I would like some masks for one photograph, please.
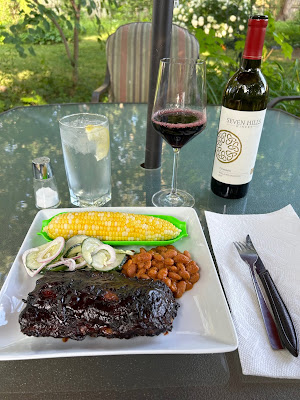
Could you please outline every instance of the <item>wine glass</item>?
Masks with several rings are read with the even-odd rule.
[[[184,191],[177,189],[177,180],[178,160],[180,149],[201,132],[205,129],[207,120],[206,115],[206,68],[205,61],[200,59],[185,59],[165,58],[160,61],[154,104],[151,119],[154,128],[173,149],[174,153],[172,184],[171,189],[164,189],[154,194],[152,198],[153,205],[160,207],[169,206],[193,206],[195,201],[192,195]]]

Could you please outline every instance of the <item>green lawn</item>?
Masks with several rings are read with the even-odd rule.
[[[20,58],[13,45],[0,45],[0,112],[12,107],[29,104],[42,104],[76,102],[86,102],[90,101],[93,89],[97,88],[102,83],[105,73],[106,58],[104,45],[97,42],[96,38],[83,38],[80,43],[79,70],[79,84],[75,91],[72,89],[72,70],[66,55],[63,44],[47,45],[37,45],[33,46],[37,56],[28,55],[26,58]]]

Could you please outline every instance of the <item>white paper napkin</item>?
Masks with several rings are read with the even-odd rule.
[[[300,221],[292,206],[288,206],[273,213],[257,215],[225,215],[209,212],[205,213],[213,249],[226,295],[231,309],[239,341],[238,349],[243,372],[246,375],[255,375],[282,378],[300,378],[300,355],[296,359],[286,350],[272,350],[266,332],[248,267],[242,260],[234,246],[232,241],[245,241],[247,233],[249,234],[256,249],[273,279],[292,317],[299,340],[300,338]]]

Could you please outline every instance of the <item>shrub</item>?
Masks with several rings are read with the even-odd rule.
[[[180,4],[179,7],[174,9],[174,22],[184,27],[194,33],[199,27],[208,35],[212,30],[217,38],[223,38],[225,43],[231,46],[236,38],[246,30],[248,17],[251,12],[251,4],[246,0],[238,1],[240,0],[207,0],[201,1],[197,0],[193,0],[184,4]]]
[[[276,21],[275,23],[275,27],[276,31],[280,32],[284,35],[291,46],[295,48],[300,47],[300,17],[298,20],[288,21]],[[268,31],[267,31],[266,35],[266,39],[265,41],[267,46],[270,47],[277,47],[278,45],[274,39],[272,32]]]

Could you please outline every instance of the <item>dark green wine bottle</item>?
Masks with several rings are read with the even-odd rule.
[[[268,86],[260,68],[265,34],[268,22],[268,17],[263,15],[257,15],[249,17],[245,47],[240,68],[229,80],[224,90],[220,120],[211,183],[211,189],[218,196],[234,199],[244,197],[248,190],[249,184],[252,178],[256,158],[268,100]]]

